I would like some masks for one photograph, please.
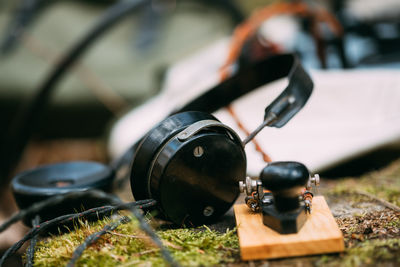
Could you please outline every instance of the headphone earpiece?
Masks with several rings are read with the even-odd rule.
[[[79,166],[72,163],[53,164],[26,172],[17,176],[12,183],[15,197],[20,208],[24,209],[29,204],[60,194],[84,191],[95,189],[110,190],[115,177],[115,172],[131,164],[129,176],[131,183],[131,190],[135,200],[155,199],[162,214],[168,219],[178,225],[199,225],[212,221],[226,212],[232,205],[239,194],[238,182],[246,177],[246,155],[243,146],[266,126],[279,128],[285,125],[305,104],[312,93],[313,85],[312,81],[295,56],[290,54],[283,54],[270,57],[240,70],[229,78],[177,109],[175,114],[160,122],[142,138],[128,149],[120,159],[111,164],[91,173],[97,163],[88,163]],[[264,119],[261,125],[242,141],[234,131],[207,112],[213,112],[258,87],[285,76],[289,77],[289,83],[285,90],[265,109]],[[82,200],[67,206],[77,209],[83,202],[86,209],[89,201]],[[58,213],[45,212],[45,216],[56,217]],[[73,181],[64,179],[74,177]]]
[[[131,187],[133,195],[136,200],[152,198],[158,201],[159,209],[166,218],[179,225],[198,225],[212,220],[224,214],[231,206],[239,194],[238,181],[244,177],[246,172],[246,156],[240,139],[234,131],[220,122],[212,115],[201,112],[183,112],[167,118],[152,129],[143,139],[137,149],[131,167]]]
[[[12,181],[13,194],[18,206],[21,210],[29,207],[33,204],[47,199],[54,196],[75,192],[82,192],[95,189],[107,192],[111,191],[114,176],[114,172],[110,167],[100,163],[85,161],[74,161],[72,162],[66,162],[47,165],[23,172],[17,175]],[[86,209],[108,204],[108,201],[97,198],[90,195],[83,195],[78,198],[72,198],[68,200],[68,203],[62,202],[56,205],[53,205],[37,213],[43,222],[62,215],[78,212],[82,207]],[[29,216],[24,219],[24,223],[29,226],[31,225],[31,219],[35,216]]]

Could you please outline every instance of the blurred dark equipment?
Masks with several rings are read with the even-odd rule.
[[[333,9],[337,17],[343,26],[346,37],[356,37],[362,39],[364,43],[371,43],[367,46],[372,47],[363,52],[360,58],[358,57],[352,59],[352,64],[356,66],[361,65],[373,65],[400,62],[400,22],[399,17],[387,16],[383,13],[380,14],[375,11],[373,17],[364,18],[360,17],[356,18],[351,12],[348,6],[351,0],[342,0],[338,1],[333,1]],[[385,1],[380,2],[378,0],[375,5],[386,5]],[[384,6],[389,12],[392,7],[390,6]],[[396,12],[400,14],[400,9]]]
[[[3,36],[1,41],[0,50],[2,54],[6,54],[10,52],[15,49],[18,43],[24,32],[34,21],[46,7],[49,4],[54,1],[42,0],[21,0],[19,5],[15,12],[14,18],[10,21],[8,26]]]
[[[103,34],[121,20],[146,2],[145,0],[125,1],[119,2],[106,11],[105,13],[88,33],[72,47],[56,65],[49,75],[39,87],[36,94],[31,101],[25,104],[13,121],[6,134],[0,147],[0,173],[1,181],[0,188],[4,188],[8,183],[10,171],[14,168],[31,135],[34,131],[43,112],[47,106],[47,104],[54,90],[61,79],[86,50]]]
[[[6,54],[10,53],[17,48],[18,44],[24,33],[45,10],[52,4],[56,3],[58,1],[44,0],[21,0],[15,11],[15,15],[10,22],[1,40],[0,51],[2,54]],[[162,26],[163,17],[168,11],[168,6],[179,4],[174,0],[151,0],[145,1],[143,8],[138,10],[141,14],[140,29],[139,35],[135,39],[137,48],[142,49],[149,48],[156,40]],[[207,0],[197,1],[217,8],[227,13],[232,19],[233,25],[236,25],[241,22],[244,18],[243,14],[236,4],[234,0],[219,0],[213,1]],[[119,0],[115,1],[110,0],[96,1],[85,0],[97,5],[112,4],[119,1],[124,2]]]
[[[61,79],[74,64],[100,36],[128,15],[149,3],[149,1],[141,0],[119,1],[106,11],[97,24],[80,40],[76,44],[56,65],[45,81],[39,88],[36,95],[32,101],[25,104],[24,108],[20,111],[7,129],[0,147],[0,159],[5,159],[0,164],[0,176],[2,181],[6,180],[9,173],[15,166],[28,140],[38,123],[39,118],[46,107],[49,99],[53,93],[54,89]],[[228,11],[233,17],[234,23],[238,22],[242,17],[240,12],[230,0],[221,0],[214,3],[223,4],[227,2]],[[13,33],[9,37],[14,41],[18,40],[26,22],[29,23],[29,20],[18,20],[22,17],[17,16],[13,27],[17,27],[15,39]],[[20,12],[34,12],[39,2],[34,2],[32,5],[25,4],[31,8],[21,9]],[[31,0],[22,0],[26,2]],[[14,26],[20,24],[23,26]],[[8,32],[13,32],[13,29]]]

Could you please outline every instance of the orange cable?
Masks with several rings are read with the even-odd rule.
[[[341,36],[343,33],[343,29],[338,20],[333,15],[323,8],[311,9],[307,4],[300,2],[296,2],[294,3],[276,3],[254,11],[248,20],[236,27],[234,31],[227,58],[220,70],[220,74],[221,80],[225,80],[229,75],[229,66],[235,62],[240,53],[243,46],[248,38],[253,34],[254,34],[264,21],[278,14],[287,14],[298,15],[304,17],[314,18],[318,22],[325,22],[334,35]]]
[[[250,135],[250,133],[244,126],[239,119],[231,105],[227,106],[227,111],[228,111],[235,121],[237,125],[246,135]],[[263,151],[263,150],[255,138],[251,140],[253,141],[252,142],[255,146],[256,151],[258,151],[262,156],[264,162],[271,162],[272,160],[268,154]]]
[[[246,41],[254,34],[264,21],[278,14],[288,14],[297,15],[310,18],[313,24],[313,36],[318,47],[318,55],[322,63],[324,62],[324,58],[321,52],[323,50],[319,33],[317,27],[317,22],[325,22],[333,33],[340,37],[343,33],[343,28],[335,17],[323,8],[311,9],[307,4],[300,2],[295,2],[291,3],[277,3],[254,11],[248,20],[237,26],[234,31],[229,50],[228,56],[225,62],[220,69],[220,80],[223,81],[230,76],[230,67],[237,59]],[[226,108],[238,126],[246,135],[250,134],[239,119],[232,106],[230,105]],[[271,162],[271,158],[264,152],[258,142],[254,138],[252,141],[255,146],[256,151],[260,152],[265,162]],[[274,51],[278,50],[278,47],[270,42]]]

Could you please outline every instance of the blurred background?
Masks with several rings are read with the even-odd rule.
[[[79,61],[79,65],[62,80],[35,132],[36,137],[45,138],[82,137],[102,137],[111,121],[159,91],[162,85],[164,74],[168,67],[221,38],[230,36],[235,26],[256,9],[276,1],[231,1],[227,0],[209,1],[187,1],[159,0],[150,1],[102,37]],[[0,65],[0,124],[4,130],[10,123],[22,101],[32,96],[55,62],[91,27],[103,11],[117,1],[49,1],[41,0],[11,1],[3,0],[0,7],[1,50]],[[338,50],[337,41],[325,24],[322,38],[326,41],[326,68],[398,67],[399,56],[399,24],[400,2],[393,0],[375,1],[345,0],[335,1],[305,1],[311,5],[322,5],[338,18],[344,29],[343,55]],[[268,32],[270,39],[284,45],[284,49],[300,53],[304,64],[310,68],[321,68],[308,22],[296,16],[286,15],[259,30]],[[343,63],[341,56],[346,56]]]
[[[291,8],[278,12],[261,24],[245,43],[239,57],[243,60],[266,56],[279,52],[296,52],[308,70],[348,70],[369,69],[400,70],[400,1],[396,0],[317,0],[313,1],[209,0],[149,0],[128,14],[124,20],[94,42],[92,47],[81,56],[56,87],[39,120],[32,122],[34,126],[27,148],[17,164],[2,174],[4,181],[17,172],[42,164],[70,160],[92,160],[108,162],[109,158],[106,145],[110,130],[116,121],[133,108],[139,106],[162,90],[169,69],[179,62],[221,40],[231,38],[235,28],[256,12],[276,3],[300,4],[308,7],[311,15],[306,15]],[[3,0],[0,4],[0,137],[4,149],[11,124],[15,120],[19,110],[34,97],[54,68],[72,47],[87,33],[106,10],[119,2],[110,0],[95,1]],[[336,177],[347,173],[350,167],[357,173],[378,168],[399,156],[399,150],[386,147],[384,151],[379,150],[326,171],[326,175]],[[3,183],[0,201],[0,222],[15,210],[7,184]],[[15,241],[19,235],[11,234],[0,239],[0,250]]]

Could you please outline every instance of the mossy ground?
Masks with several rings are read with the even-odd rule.
[[[400,253],[400,239],[385,239],[381,240],[377,240],[368,240],[364,242],[360,243],[353,247],[346,250],[342,255],[338,256],[332,256],[326,255],[321,257],[316,263],[317,265],[324,266],[341,266],[345,267],[358,266],[400,266],[400,257],[398,256]]]
[[[158,248],[154,246],[148,237],[138,229],[138,223],[133,219],[131,222],[121,225],[115,230],[106,234],[97,242],[85,250],[84,253],[77,263],[78,266],[162,266],[166,265],[161,257]],[[184,266],[213,266],[237,260],[238,250],[238,241],[235,230],[228,230],[224,233],[213,231],[204,226],[196,229],[179,229],[159,230],[158,234],[162,239],[165,245],[171,251],[173,258]],[[58,236],[53,236],[38,243],[35,258],[35,266],[65,266],[70,259],[75,248],[83,242],[86,237],[102,229],[105,224],[109,223],[113,219],[107,218],[94,223],[80,222],[80,227],[68,233]]]
[[[346,248],[345,252],[340,255],[334,256],[323,256],[314,263],[325,266],[400,266],[400,214],[399,210],[400,200],[400,160],[396,160],[383,169],[365,174],[360,177],[345,177],[338,180],[332,180],[325,182],[323,192],[328,198],[332,211],[339,210],[335,217],[338,224],[343,233],[345,241]],[[345,212],[340,212],[341,206]]]
[[[396,206],[400,205],[400,159],[383,169],[366,174],[360,177],[349,177],[331,180],[323,179],[320,192],[326,197],[338,224],[343,233],[345,239],[346,249],[344,253],[338,254],[265,261],[258,261],[249,263],[241,262],[239,256],[238,240],[235,231],[229,231],[225,233],[216,232],[204,227],[197,229],[180,229],[158,230],[158,234],[162,238],[176,260],[184,266],[211,266],[227,264],[233,266],[261,266],[267,263],[270,266],[286,266],[290,265],[303,266],[400,266],[400,212],[385,205],[386,202]],[[111,266],[115,265],[130,266],[161,266],[165,264],[156,248],[138,229],[136,222],[132,221],[107,234],[95,244],[88,248],[78,262],[78,266]],[[70,258],[74,249],[90,234],[101,229],[105,223],[112,219],[105,219],[95,223],[81,222],[83,226],[64,235],[51,237],[40,242],[35,257],[35,266],[64,266]]]
[[[324,194],[334,195],[351,194],[354,196],[354,203],[359,201],[360,194],[356,193],[364,192],[389,202],[397,206],[400,206],[400,159],[393,162],[383,169],[367,173],[359,177],[346,177],[336,180],[331,180],[325,183]]]

